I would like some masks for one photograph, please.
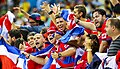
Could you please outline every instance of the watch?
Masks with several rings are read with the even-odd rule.
[[[51,11],[47,13],[50,15],[54,12],[53,11]]]
[[[79,21],[79,20],[77,18],[75,21],[77,25]]]
[[[58,58],[62,57],[61,53],[58,53]]]

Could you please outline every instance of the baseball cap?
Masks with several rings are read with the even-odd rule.
[[[28,17],[34,20],[41,25],[45,23],[42,21],[41,20],[41,15],[38,13],[33,13]]]
[[[50,33],[55,33],[56,32],[56,28],[55,27],[51,27],[50,28],[49,27],[47,31],[48,35]]]

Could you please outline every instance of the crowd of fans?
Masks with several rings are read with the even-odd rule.
[[[18,48],[26,57],[26,58],[30,59],[28,62],[28,69],[40,69],[46,64],[50,57],[51,58],[56,59],[56,61],[60,66],[60,68],[74,69],[98,69],[99,65],[99,63],[95,64],[93,68],[91,63],[93,62],[94,54],[97,52],[103,53],[107,53],[107,57],[115,56],[120,49],[120,41],[119,43],[120,37],[120,12],[119,10],[120,4],[119,0],[104,0],[104,3],[98,0],[22,0],[14,2],[14,0],[9,0],[6,2],[3,0],[0,3],[2,3],[3,1],[2,8],[0,4],[0,11],[6,12],[4,8],[11,10],[14,13],[16,17],[13,24],[12,23],[12,28],[8,33],[8,39],[5,40],[9,43],[9,44]],[[53,47],[47,55],[39,56],[33,56],[31,53],[37,52],[42,50],[50,46],[52,45]],[[79,34],[71,32],[71,30],[73,30],[77,28],[79,32]],[[72,37],[72,40],[64,41],[61,40],[68,37]],[[7,3],[10,1],[11,1],[8,5]],[[119,62],[118,65],[120,65]]]

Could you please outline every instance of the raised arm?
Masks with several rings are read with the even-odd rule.
[[[86,47],[87,55],[87,59],[88,63],[91,63],[93,57],[92,54],[91,44],[91,40],[89,38],[86,42],[85,47]]]
[[[29,19],[30,14],[29,14],[19,7],[15,7],[12,9],[17,10],[22,13],[23,13],[26,18]]]
[[[55,14],[57,11],[55,11],[53,12],[53,9],[51,10],[50,5],[47,3],[46,2],[43,2],[43,5],[41,7],[44,11],[47,12],[49,16],[51,18],[54,24],[56,25],[56,21],[55,21]],[[54,11],[56,6],[56,5],[51,6],[54,7]],[[55,12],[55,13],[54,12]]]
[[[78,19],[77,24],[80,25],[84,26],[84,27],[89,29],[95,31],[97,30],[95,25],[94,24],[90,22],[87,22],[79,20]]]
[[[120,2],[117,0],[110,0],[113,6],[114,6]]]
[[[28,58],[33,61],[39,64],[44,65],[47,61],[48,59],[47,58],[43,58],[36,56],[34,56],[28,53],[24,52],[22,52],[26,57],[27,58]]]
[[[76,51],[76,48],[72,47],[71,47],[66,50],[62,52],[56,53],[57,52],[53,53],[52,52],[52,57],[55,59],[62,57],[65,57],[74,55]]]

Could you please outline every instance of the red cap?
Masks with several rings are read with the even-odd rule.
[[[51,27],[50,28],[49,27],[47,31],[48,35],[50,33],[55,33],[56,32],[56,28],[55,27]]]

